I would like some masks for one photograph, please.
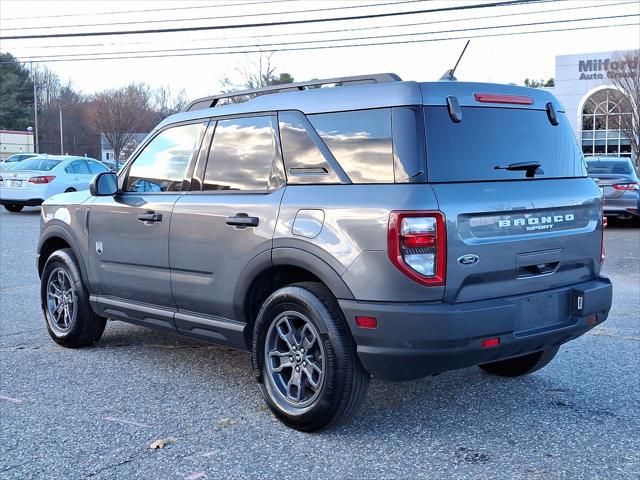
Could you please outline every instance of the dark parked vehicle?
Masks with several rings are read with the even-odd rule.
[[[90,346],[101,338],[107,317],[250,351],[258,388],[271,411],[288,426],[308,432],[327,428],[351,418],[364,398],[371,375],[400,381],[477,365],[488,373],[508,377],[526,375],[547,365],[563,345],[606,320],[611,306],[612,286],[601,274],[603,221],[600,190],[587,175],[583,159],[561,105],[548,91],[503,85],[446,81],[426,83],[404,82],[392,73],[306,82],[199,99],[158,125],[119,173],[101,173],[93,179],[90,191],[58,195],[44,202],[37,262],[45,322],[53,341],[68,347]],[[246,102],[220,105],[233,96],[258,96]],[[314,88],[333,83],[336,88]]]
[[[588,175],[596,180],[603,192],[605,216],[614,217],[624,220],[640,219],[640,180],[631,159],[622,157],[587,157],[587,164]]]

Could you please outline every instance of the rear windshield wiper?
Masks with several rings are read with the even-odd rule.
[[[536,173],[543,174],[543,172],[540,168],[541,164],[534,162],[517,162],[502,166],[495,166],[494,169],[497,170],[502,169],[510,171],[526,171],[526,178],[533,178]]]

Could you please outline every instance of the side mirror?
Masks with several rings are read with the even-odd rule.
[[[116,194],[118,190],[117,176],[112,172],[101,172],[93,178],[90,184],[90,192],[92,196],[112,196]]]

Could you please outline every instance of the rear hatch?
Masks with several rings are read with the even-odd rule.
[[[522,294],[550,289],[592,279],[599,273],[601,241],[601,204],[600,191],[593,180],[587,177],[582,155],[566,117],[553,97],[545,92],[529,93],[530,89],[516,89],[518,103],[510,103],[510,97],[481,96],[501,93],[480,84],[467,84],[480,86],[476,91],[484,101],[478,101],[474,93],[456,98],[451,107],[441,105],[424,105],[427,151],[427,174],[447,223],[447,262],[444,301],[452,303]],[[514,88],[506,87],[512,96]]]

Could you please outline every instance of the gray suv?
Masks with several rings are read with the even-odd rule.
[[[167,118],[150,133],[118,175],[107,171],[94,178],[90,191],[60,194],[44,202],[37,262],[46,327],[54,341],[66,347],[84,347],[97,342],[110,318],[250,351],[258,388],[271,411],[288,426],[308,432],[328,428],[350,418],[364,399],[370,376],[402,381],[477,365],[488,373],[508,377],[522,376],[544,367],[564,344],[606,320],[611,305],[612,283],[601,275],[603,222],[601,191],[587,175],[583,158],[561,105],[548,91],[511,86],[451,81],[424,83],[402,81],[392,73],[306,82],[198,99],[183,112]]]

